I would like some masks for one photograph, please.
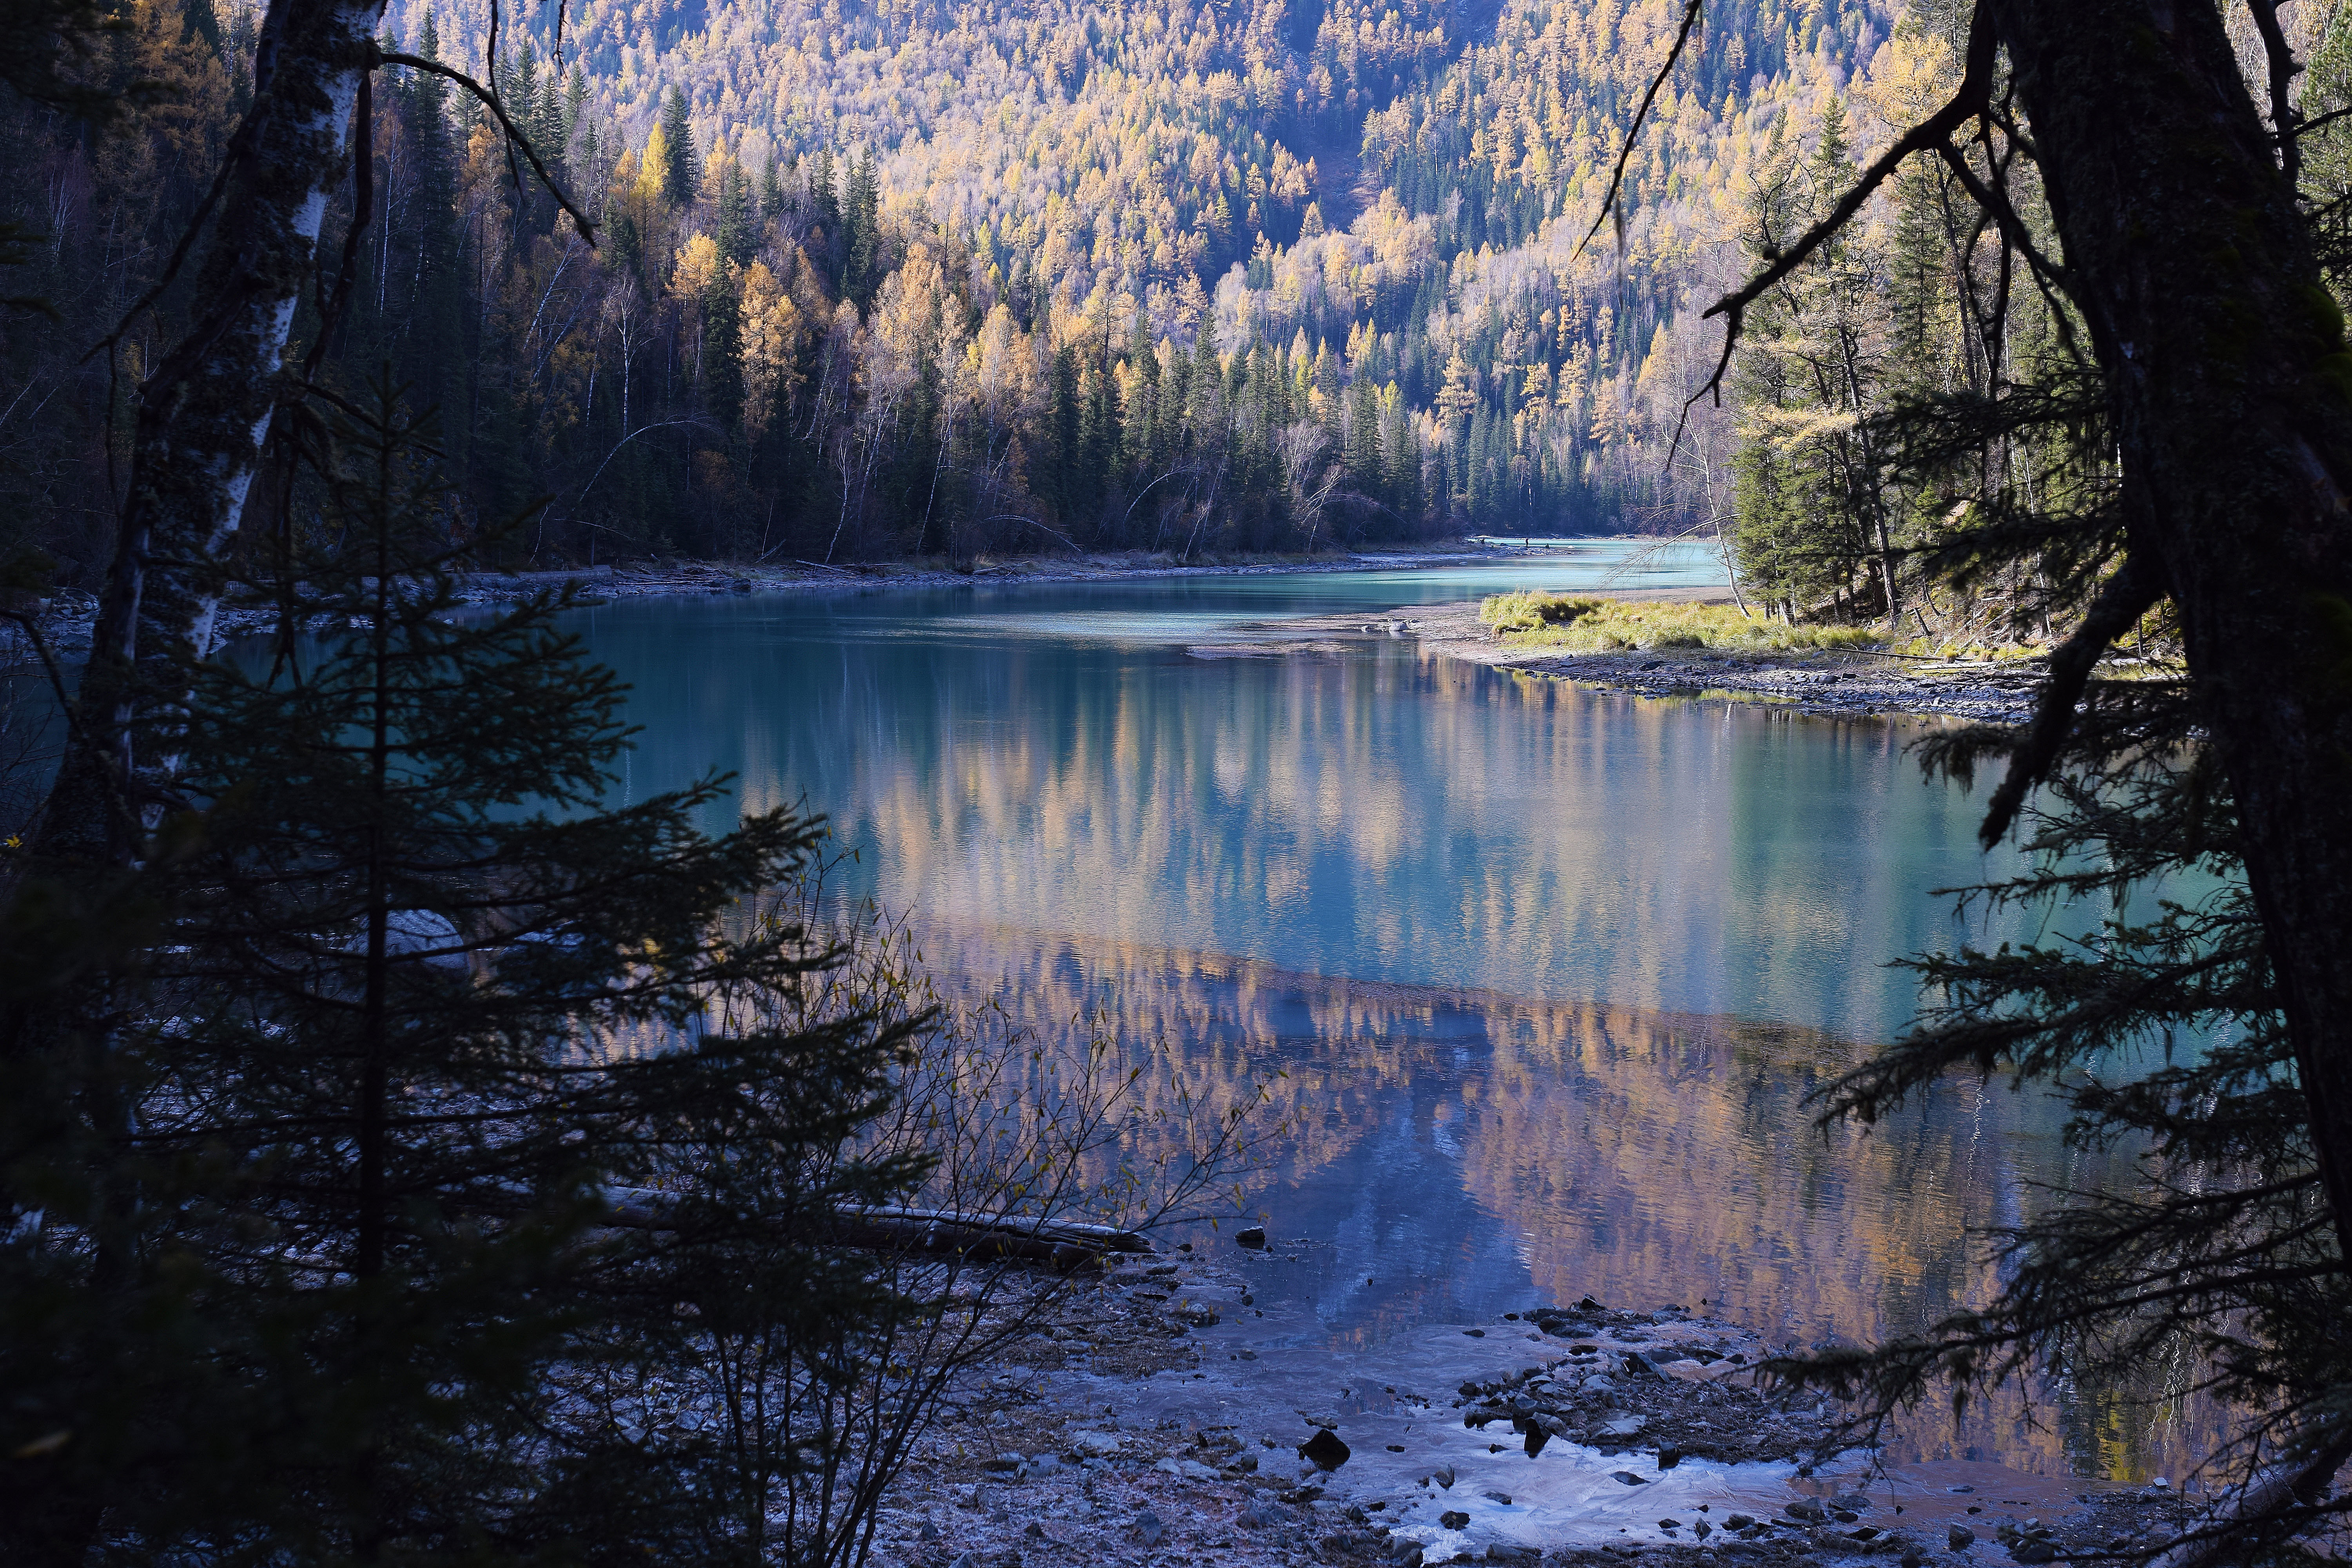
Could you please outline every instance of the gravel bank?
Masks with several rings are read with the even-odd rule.
[[[2044,1560],[2040,1550],[2095,1550],[2138,1539],[2179,1507],[2170,1493],[2085,1492],[1978,1463],[1874,1475],[1855,1457],[1832,1461],[1838,1410],[1759,1386],[1753,1366],[1767,1348],[1748,1331],[1680,1309],[1615,1311],[1591,1300],[1532,1308],[1484,1324],[1430,1326],[1365,1350],[1332,1349],[1310,1325],[1260,1319],[1243,1268],[1176,1253],[1127,1263],[1076,1289],[1012,1361],[960,1392],[897,1489],[877,1537],[878,1561],[903,1568],[1055,1568],[1068,1565],[1395,1568],[1465,1562],[1622,1568],[1924,1563],[1948,1568]]]
[[[1561,678],[1645,696],[1728,697],[1787,705],[1792,711],[1839,715],[1940,714],[1978,721],[2016,723],[2029,718],[2046,659],[1973,662],[1853,652],[1732,653],[1694,648],[1578,653],[1505,645],[1478,618],[1477,602],[1405,609],[1369,616],[1359,614],[1294,618],[1264,624],[1234,637],[1196,646],[1191,651],[1202,658],[1267,657],[1338,647],[1367,638],[1411,639],[1428,651],[1488,666]],[[1615,594],[1618,598],[1696,598],[1711,601],[1710,595]]]

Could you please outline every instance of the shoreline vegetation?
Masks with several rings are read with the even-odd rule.
[[[2047,668],[2048,647],[2023,643],[1993,647],[1926,637],[1893,641],[1867,627],[1782,623],[1738,611],[1726,587],[1617,590],[1580,595],[1507,595],[1454,604],[1269,620],[1234,637],[1192,647],[1202,658],[1266,657],[1339,649],[1363,638],[1412,639],[1427,652],[1503,669],[1556,678],[1644,697],[1700,697],[1753,701],[1793,712],[1844,717],[1942,716],[1991,723],[2026,722]],[[2119,679],[2162,668],[2150,661],[2112,658],[2102,672]]]

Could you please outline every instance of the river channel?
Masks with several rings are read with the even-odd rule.
[[[1204,657],[1225,632],[1270,618],[1458,601],[1512,586],[1587,590],[1706,583],[1719,570],[1702,551],[1635,562],[1628,546],[1596,543],[1540,558],[1444,568],[625,601],[580,613],[592,651],[630,684],[632,795],[730,771],[742,805],[808,803],[857,857],[837,871],[845,889],[908,914],[942,983],[1049,1030],[1092,1012],[1131,1038],[1161,1038],[1232,1086],[1272,1079],[1286,1137],[1239,1203],[1307,1259],[1259,1283],[1269,1341],[1359,1350],[1433,1323],[1479,1322],[1544,1300],[1700,1308],[1790,1342],[1879,1336],[1921,1322],[1983,1290],[1980,1229],[2019,1218],[2047,1186],[2096,1184],[2109,1173],[2061,1146],[2053,1108],[2001,1082],[1955,1082],[1871,1132],[1815,1128],[1804,1096],[1905,1026],[1915,1001],[1903,954],[2031,932],[1963,926],[1937,890],[2005,868],[1973,842],[1981,800],[1922,776],[1906,750],[1927,721],[1799,717],[1756,702],[1637,698],[1449,660],[1388,631],[1272,657]],[[2041,1473],[2144,1481],[2197,1447],[2155,1369],[2150,1390],[2071,1389],[1917,1423],[1904,1458],[1990,1460]]]

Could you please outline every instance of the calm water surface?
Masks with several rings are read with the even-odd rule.
[[[850,889],[915,914],[932,965],[1047,1028],[1102,1009],[1131,1037],[1175,1041],[1218,1097],[1271,1078],[1291,1134],[1244,1197],[1279,1236],[1310,1238],[1292,1266],[1256,1263],[1268,1332],[1294,1342],[1370,1342],[1399,1330],[1592,1294],[1615,1305],[1699,1304],[1791,1339],[1884,1334],[1945,1310],[1971,1290],[1972,1228],[2016,1219],[2043,1184],[2095,1183],[2105,1173],[2060,1149],[2048,1106],[2000,1085],[1955,1084],[1871,1135],[1812,1130],[1801,1099],[1910,1018],[1913,990],[1891,959],[1972,939],[1932,891],[1999,871],[1973,845],[1980,801],[1922,778],[1905,752],[1916,723],[1795,718],[1761,705],[1622,697],[1422,655],[1408,637],[1272,658],[1204,658],[1187,651],[1263,618],[1457,601],[1507,587],[1614,588],[1715,580],[1720,570],[1702,550],[1634,563],[1628,546],[1592,545],[1532,561],[1454,569],[628,602],[583,613],[593,652],[633,685],[632,794],[730,770],[746,805],[810,803],[858,854]],[[2116,1397],[2061,1388],[2040,1425],[2013,1405],[1919,1430],[1913,1449],[2133,1479],[2178,1463],[2179,1431]]]

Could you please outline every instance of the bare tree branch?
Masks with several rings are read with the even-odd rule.
[[[495,92],[464,73],[442,64],[409,53],[377,50],[374,57],[378,65],[397,65],[446,78],[470,91],[496,118],[511,150],[519,149],[530,165],[538,179],[572,219],[579,234],[592,247],[596,241],[593,224],[554,180],[528,138],[515,126]]]
[[[1687,0],[1675,43],[1646,91],[1618,154],[1607,192],[1591,226],[1573,254],[1580,257],[1604,223],[1615,216],[1621,249],[1624,225],[1619,200],[1625,170],[1643,126],[1659,91],[1676,65],[1702,13],[1704,0]]]
[[[1990,849],[2006,834],[2029,792],[2048,775],[2074,726],[2074,711],[2098,658],[2109,646],[2164,596],[2164,589],[2138,555],[2131,554],[2104,585],[2076,631],[2051,655],[2048,679],[2039,697],[2033,720],[1991,800],[1979,835],[1981,844]]]
[[[1707,381],[1685,402],[1685,420],[1690,405],[1710,394],[1719,407],[1722,384],[1738,344],[1746,310],[1773,286],[1797,269],[1815,250],[1843,227],[1905,160],[1921,152],[1937,152],[1968,120],[1983,111],[1989,102],[1996,54],[1995,39],[1989,16],[1980,5],[1972,24],[1964,78],[1954,96],[1931,117],[1908,131],[1874,162],[1832,208],[1782,253],[1766,255],[1766,268],[1703,312],[1702,319],[1726,316],[1726,334],[1716,369]]]

